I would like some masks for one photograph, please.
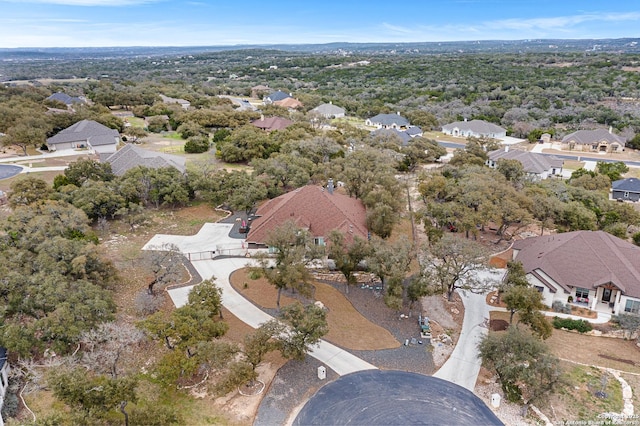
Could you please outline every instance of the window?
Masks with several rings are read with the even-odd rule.
[[[319,246],[323,246],[325,245],[324,238],[322,237],[318,237],[314,238],[314,244]]]
[[[627,299],[624,310],[626,312],[637,314],[640,313],[640,301]]]
[[[538,292],[543,293],[544,289],[544,287],[540,286],[535,286],[535,288]]]
[[[576,288],[576,298],[588,298],[589,296],[589,290],[584,288]]]

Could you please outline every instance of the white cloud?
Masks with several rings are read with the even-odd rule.
[[[516,30],[545,29],[555,29],[559,30],[568,27],[572,27],[587,22],[601,21],[610,22],[617,22],[636,21],[640,20],[640,12],[630,12],[626,13],[587,13],[575,15],[542,18],[520,19],[508,19],[486,22],[484,26],[493,26]]]

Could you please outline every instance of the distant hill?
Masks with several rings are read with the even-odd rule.
[[[92,58],[99,59],[151,56],[185,55],[238,50],[260,49],[307,53],[354,53],[397,54],[409,55],[414,54],[483,53],[572,52],[603,52],[640,53],[640,38],[623,38],[621,39],[586,39],[574,40],[552,39],[517,40],[513,41],[497,40],[446,42],[402,43],[347,43],[307,44],[247,45],[219,46],[153,47],[102,47],[68,48],[0,48],[0,60],[29,61],[29,60],[84,59]]]

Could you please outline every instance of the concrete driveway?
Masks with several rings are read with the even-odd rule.
[[[256,328],[273,318],[258,308],[233,289],[229,282],[229,277],[233,271],[255,263],[253,259],[242,257],[218,257],[213,259],[197,260],[191,260],[192,265],[203,279],[216,278],[216,283],[222,290],[222,301],[224,306],[238,318],[252,327]],[[142,249],[147,250],[162,250],[168,244],[173,244],[184,254],[213,251],[223,247],[242,247],[241,255],[250,251],[244,247],[244,240],[228,237],[234,223],[206,223],[197,234],[190,236],[159,234],[154,236]],[[376,367],[340,348],[325,341],[321,341],[309,354],[324,363],[338,374],[342,375],[364,370],[376,369]],[[169,295],[177,308],[187,303],[189,293],[194,286],[187,286],[168,290]]]
[[[433,376],[446,380],[473,391],[481,366],[481,360],[478,355],[477,345],[488,332],[489,314],[490,309],[486,302],[486,295],[459,291],[465,308],[465,313],[461,332],[456,346],[448,359]],[[495,270],[493,271],[483,271],[479,273],[482,279],[499,282],[506,270]]]

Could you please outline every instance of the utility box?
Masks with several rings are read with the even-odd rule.
[[[322,380],[326,379],[326,367],[322,366],[319,366],[317,370],[317,374],[319,379]]]
[[[491,403],[492,407],[497,408],[499,408],[500,407],[501,397],[498,393],[495,393],[491,395]]]

